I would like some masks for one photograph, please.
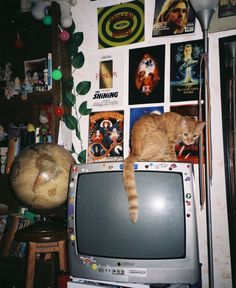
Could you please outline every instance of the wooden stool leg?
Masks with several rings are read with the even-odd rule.
[[[66,244],[65,240],[61,241],[58,241],[59,251],[59,265],[60,271],[66,271],[67,269],[67,259]]]
[[[26,275],[26,277],[25,288],[33,288],[34,277],[35,271],[35,267],[36,247],[36,243],[32,242],[29,242],[28,245],[27,266]]]

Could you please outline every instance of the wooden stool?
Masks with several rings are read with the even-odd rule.
[[[45,223],[43,222],[39,222],[27,227],[17,231],[14,237],[15,240],[21,242],[25,242],[28,244],[27,251],[27,260],[26,275],[25,288],[33,288],[34,281],[35,267],[36,254],[49,254],[51,257],[51,253],[58,253],[59,257],[59,268],[62,272],[67,270],[67,261],[66,238],[66,232],[65,228],[58,225]]]

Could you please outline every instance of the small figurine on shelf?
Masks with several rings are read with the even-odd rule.
[[[13,97],[14,84],[13,81],[8,81],[6,82],[5,91],[5,96],[8,100]]]
[[[32,77],[31,82],[33,84],[38,84],[39,82],[39,77],[38,72],[34,72]]]
[[[20,88],[21,83],[20,85],[20,81],[19,77],[15,77],[14,79],[13,90],[13,95],[18,95],[20,92],[20,90],[21,86]]]
[[[48,89],[48,70],[46,67],[43,71],[43,77],[44,87],[44,91],[47,91]]]
[[[27,93],[32,93],[33,91],[33,86],[31,84],[31,78],[27,73],[25,76],[25,79],[22,85],[21,86],[21,94],[22,92],[21,96],[22,100],[26,100],[27,98]]]
[[[8,61],[5,65],[4,75],[3,80],[6,81],[10,81],[12,76],[12,64],[9,62]]]
[[[36,138],[35,131],[35,126],[33,124],[29,123],[27,126],[27,145],[29,145],[35,143],[35,136]]]
[[[0,123],[0,142],[5,141],[7,141],[7,134],[4,130],[4,128]]]
[[[51,106],[49,105],[43,105],[40,108],[39,122],[41,123],[41,126],[39,130],[39,142],[52,142],[51,129]]]
[[[4,131],[4,127],[0,124],[0,147],[8,147],[8,134]],[[3,150],[7,151],[7,149],[0,148],[0,152],[2,150],[3,153]],[[3,155],[0,155],[1,161],[4,160],[2,159]],[[0,154],[2,154],[1,152]],[[5,152],[4,154],[6,154]],[[1,175],[1,171],[0,173]]]

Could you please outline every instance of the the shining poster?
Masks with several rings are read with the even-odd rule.
[[[129,105],[135,104],[156,103],[160,103],[164,102],[164,78],[165,56],[165,45],[159,45],[161,46],[143,47],[145,48],[130,49],[129,54]]]
[[[89,116],[89,137],[88,153],[87,162],[108,161],[119,161],[123,160],[123,127],[124,115],[123,111],[106,111],[104,112],[92,112]]]
[[[203,73],[200,74],[200,65],[201,59],[203,52],[203,40],[197,40],[195,41],[190,41],[182,43],[177,43],[171,44],[171,53],[170,86],[170,98],[172,102],[188,101],[193,100],[197,100],[198,98],[200,85],[203,81]]]
[[[98,46],[100,49],[105,48],[126,45],[139,42],[144,41],[144,0],[138,0],[106,7],[98,8],[97,12],[98,14]]]
[[[117,106],[121,107],[123,103],[124,74],[122,72],[124,65],[124,61],[119,56],[119,54],[114,52],[112,56],[108,55],[95,55],[91,56],[91,70],[93,74],[94,80],[92,84],[88,101],[89,107],[96,110],[102,110],[105,108],[112,109]]]

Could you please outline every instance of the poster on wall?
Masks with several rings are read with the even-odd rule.
[[[161,45],[157,46],[148,47],[132,49],[129,52],[129,105],[136,104],[155,103],[159,103],[164,102],[164,78],[165,56],[165,45]]]
[[[119,161],[123,160],[123,133],[124,111],[106,111],[104,112],[92,112],[89,116],[89,133],[87,157],[87,162],[110,161]]]
[[[92,85],[90,96],[88,100],[89,107],[93,109],[99,108],[110,107],[122,106],[123,102],[123,89],[124,85],[123,81],[124,81],[122,72],[124,68],[123,59],[120,58],[118,54],[113,53],[112,57],[109,55],[105,55],[98,57],[97,55],[91,56],[91,71],[93,71],[95,80]]]
[[[236,0],[225,0],[223,1],[219,1],[219,18],[226,17],[234,15],[236,15]]]
[[[178,144],[176,147],[176,152],[178,161],[186,162],[190,162],[194,164],[198,164],[199,162],[199,148],[198,141],[192,145],[187,146],[182,143],[183,144]],[[182,105],[178,106],[171,106],[169,110],[177,113],[183,116],[190,116],[196,118],[194,119],[198,119],[198,105]]]
[[[153,107],[145,107],[131,108],[130,111],[130,133],[132,129],[134,124],[138,119],[144,115],[146,115],[151,114],[151,113],[160,115],[161,114],[165,111],[164,110],[163,106],[158,107],[157,106]]]
[[[215,12],[212,17],[209,27],[209,33],[212,33],[220,31],[224,31],[234,29],[236,28],[236,0],[223,0],[225,1],[220,1]]]
[[[189,4],[188,0],[181,1],[165,0],[155,0],[155,8],[153,24],[153,28],[152,35],[153,37],[180,34],[190,33],[194,32],[195,28],[195,15],[193,10]]]
[[[171,44],[171,56],[170,79],[170,98],[172,102],[189,101],[198,99],[200,84],[202,76],[200,73],[200,63],[202,55],[204,51],[203,44],[203,40],[195,40],[182,43],[177,43]]]
[[[129,2],[100,8],[97,9],[98,19],[98,49],[120,46],[144,41],[144,0],[137,0]]]

